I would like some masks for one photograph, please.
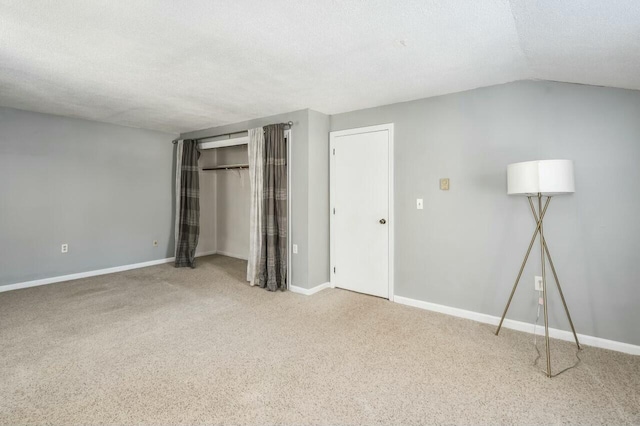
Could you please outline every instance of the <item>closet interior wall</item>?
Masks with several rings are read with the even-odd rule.
[[[217,252],[217,237],[216,233],[217,223],[217,192],[216,188],[217,180],[216,172],[203,171],[201,168],[216,164],[216,154],[215,150],[201,150],[201,155],[199,159],[199,166],[200,170],[199,174],[200,192],[200,232],[196,255],[203,255],[212,254]]]
[[[201,213],[200,217],[201,231],[198,252],[207,253],[215,252],[224,255],[247,260],[249,251],[249,216],[250,194],[249,175],[247,169],[240,169],[209,171],[203,171],[202,168],[214,167],[219,165],[232,164],[248,164],[247,144],[228,147],[202,150],[199,162],[200,167],[201,187],[200,195],[201,205]]]

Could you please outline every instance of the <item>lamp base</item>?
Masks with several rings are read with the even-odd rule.
[[[559,293],[578,349],[581,349],[579,342],[561,287],[544,235],[543,224],[543,220],[551,200],[552,196],[547,196],[543,209],[542,202],[542,194],[538,193],[536,198],[538,199],[538,209],[537,213],[531,196],[527,197],[536,224],[536,228],[531,239],[530,243],[508,300],[495,334],[498,335],[523,272],[534,244],[537,237],[540,236],[540,251],[542,266],[543,301],[544,313],[545,341],[547,368],[546,373],[547,377],[552,377],[551,368],[551,361],[549,339],[547,298],[546,275],[546,260],[548,259],[556,284]]]

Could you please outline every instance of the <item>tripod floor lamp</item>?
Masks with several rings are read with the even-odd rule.
[[[547,377],[551,377],[551,361],[549,341],[547,291],[546,274],[546,268],[547,258],[578,349],[580,349],[580,345],[560,284],[544,235],[543,221],[550,202],[553,196],[571,193],[575,192],[573,165],[572,160],[544,160],[542,161],[533,161],[510,164],[507,169],[509,195],[523,195],[527,197],[536,226],[527,251],[495,334],[498,335],[521,277],[526,264],[536,239],[539,235],[542,272],[542,284],[544,319]],[[537,197],[537,212],[533,201]],[[543,207],[543,196],[545,199]]]

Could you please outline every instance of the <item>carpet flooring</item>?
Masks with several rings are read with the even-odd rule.
[[[0,293],[0,424],[346,424],[640,424],[640,357],[587,347],[580,352],[581,364],[550,380],[533,363],[537,355],[530,335],[505,329],[497,338],[492,326],[396,304],[381,299],[336,289],[326,289],[310,297],[292,293],[272,293],[244,284],[246,262],[221,256],[200,257],[197,269],[175,269],[170,264],[15,291]],[[570,343],[554,340],[552,350],[557,370],[575,363],[575,348]]]

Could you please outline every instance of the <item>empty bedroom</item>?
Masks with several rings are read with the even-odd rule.
[[[640,425],[640,3],[636,1],[421,0],[323,1],[194,0],[84,1],[0,0],[0,425],[348,425],[513,424]]]

